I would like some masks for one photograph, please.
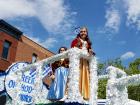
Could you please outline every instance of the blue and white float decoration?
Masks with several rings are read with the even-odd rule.
[[[4,81],[5,81],[5,77],[6,73],[4,72],[0,72],[0,94],[5,90]]]
[[[14,102],[14,100],[17,101],[22,101],[22,96],[20,95],[20,91],[22,88],[20,84],[20,82],[18,82],[18,78],[20,78],[19,74],[17,77],[16,72],[21,70],[21,68],[25,68],[28,64],[27,62],[17,62],[19,63],[15,63],[10,66],[7,70],[6,73],[7,71],[7,75],[5,80],[5,84],[7,92],[12,99]],[[20,97],[21,98],[17,99],[18,95]]]
[[[12,98],[12,102],[13,104],[15,100],[16,102],[16,103],[29,104],[35,103],[35,96],[33,96],[37,94],[36,87],[36,82],[38,82],[36,76],[37,75],[36,66],[31,66],[29,70],[26,70],[29,65],[29,63],[25,62],[19,62],[17,63],[13,63],[15,64],[11,65],[7,71],[7,74],[5,84],[7,92],[10,96]],[[46,65],[47,66],[44,66],[43,72],[42,76],[44,77],[51,71],[50,67]],[[44,87],[42,82],[42,85],[41,83],[40,87]],[[44,88],[39,88],[42,89],[44,90]],[[18,100],[20,102],[17,102]]]
[[[9,75],[13,75],[11,78],[7,76],[6,81],[6,87],[8,87],[8,81],[15,79],[16,83],[14,91],[12,91],[8,90],[9,94],[11,92],[12,102],[13,103],[9,105],[21,104],[19,105],[28,104],[39,104],[41,103],[46,104],[50,102],[46,99],[46,97],[48,93],[47,89],[42,89],[42,79],[43,77],[42,72],[45,65],[50,64],[63,58],[69,58],[70,63],[69,64],[69,69],[70,67],[68,79],[68,96],[66,100],[64,101],[67,103],[77,102],[80,103],[88,104],[92,105],[97,104],[97,89],[98,85],[97,70],[97,65],[96,58],[89,56],[86,50],[84,49],[73,48],[61,54],[56,55],[43,60],[35,63],[34,64],[30,64],[24,67],[22,67],[19,65],[18,71],[14,72],[11,74]],[[90,92],[92,93],[90,96],[90,100],[84,100],[79,91],[79,65],[80,57],[86,58],[89,60],[90,72]],[[29,72],[31,69],[35,69],[36,73],[34,82],[30,82],[35,84],[34,85],[27,83],[31,80],[29,80],[25,77],[27,76],[26,73],[28,74],[33,73]],[[22,83],[23,85],[32,86],[33,88],[33,90],[29,93],[22,90]],[[20,94],[25,97],[20,97],[21,95]],[[23,78],[24,76],[25,78],[25,79]],[[30,97],[30,98],[28,97],[29,95]],[[24,89],[26,89],[25,87]],[[27,73],[28,72],[30,73]]]

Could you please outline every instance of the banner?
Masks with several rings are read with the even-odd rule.
[[[41,80],[40,88],[35,85],[39,82],[37,78],[38,78],[37,75],[37,67],[33,66],[34,67],[30,67],[30,69],[25,72],[26,67],[30,64],[26,62],[19,62],[17,63],[16,63],[9,67],[8,71],[7,69],[7,74],[5,84],[7,92],[12,98],[12,99],[16,101],[16,100],[20,102],[17,103],[28,104],[30,104],[35,102],[35,97],[37,97],[38,93],[38,91],[44,91],[44,88],[46,92],[47,91],[44,87],[42,82]],[[48,66],[50,65],[46,65],[43,67],[42,74],[44,78],[48,73],[52,71],[52,69]],[[41,94],[40,93],[40,97],[45,98],[46,100],[47,94],[45,93]],[[36,90],[39,88],[41,90]],[[44,97],[45,95],[46,97]]]

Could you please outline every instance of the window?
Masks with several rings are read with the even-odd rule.
[[[37,54],[33,53],[32,56],[32,63],[35,63],[37,60]]]
[[[3,47],[2,57],[6,59],[8,58],[9,49],[11,44],[9,41],[5,41]]]

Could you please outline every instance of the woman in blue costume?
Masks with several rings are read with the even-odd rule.
[[[50,90],[49,90],[47,98],[50,100],[54,101],[62,99],[66,93],[67,81],[69,69],[68,66],[69,68],[69,63],[68,59],[62,59],[59,61],[55,61],[52,65],[52,71],[53,71],[51,76],[50,77],[52,80],[50,87]],[[66,47],[62,47],[59,49],[59,53],[62,53],[68,49]]]

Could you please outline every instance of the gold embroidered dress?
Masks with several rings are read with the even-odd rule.
[[[89,80],[89,64],[87,60],[83,58],[81,58],[80,61],[80,85],[79,89],[80,87],[80,92],[82,95],[84,99],[88,100],[90,95],[90,88],[89,83],[90,85]],[[81,38],[82,46],[82,48],[84,51],[87,45],[87,42],[82,40]]]
[[[80,60],[80,74],[79,89],[81,94],[85,100],[88,100],[90,96],[90,80],[89,75],[90,77],[89,72],[89,63],[86,59],[82,58]],[[71,47],[77,47],[84,50],[88,50],[88,45],[87,41],[84,41],[80,38],[78,39],[73,40],[72,45],[71,43]]]

